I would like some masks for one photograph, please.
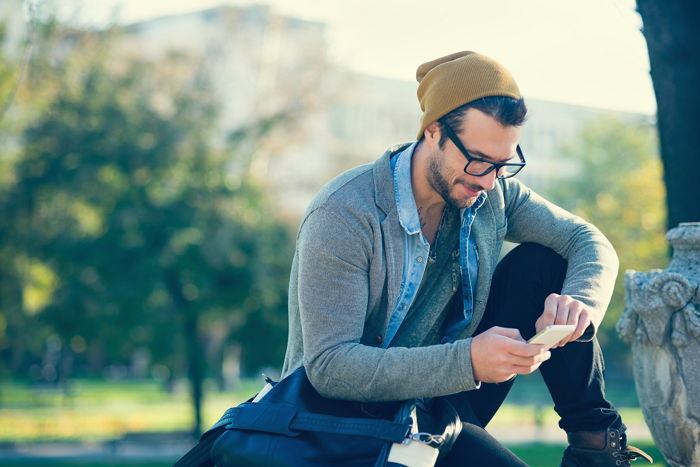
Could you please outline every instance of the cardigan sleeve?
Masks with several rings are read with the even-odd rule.
[[[403,347],[378,348],[361,343],[367,313],[370,282],[368,273],[373,251],[370,235],[360,231],[339,213],[326,206],[322,206],[309,213],[300,230],[297,243],[298,265],[298,299],[303,343],[304,363],[309,379],[319,393],[327,397],[363,401],[401,400],[410,398],[442,396],[476,388],[471,365],[471,339],[460,340],[454,343],[411,348]]]
[[[584,334],[583,339],[591,339],[601,323],[611,298],[619,266],[618,258],[612,245],[604,235],[593,225],[544,199],[515,179],[507,179],[502,181],[508,227],[505,239],[514,243],[533,242],[551,248],[568,261],[568,266],[561,294],[569,295],[585,304],[591,313],[593,327]]]

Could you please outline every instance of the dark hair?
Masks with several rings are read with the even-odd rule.
[[[461,127],[464,116],[468,109],[473,108],[478,110],[490,116],[504,126],[521,126],[525,121],[527,109],[523,98],[517,99],[505,96],[488,96],[467,103],[453,110],[439,119],[439,123],[443,122],[450,126],[455,132],[459,132]],[[443,147],[447,137],[444,131],[442,131],[439,143],[439,147]]]

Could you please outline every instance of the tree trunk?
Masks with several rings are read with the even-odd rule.
[[[165,282],[171,298],[176,308],[181,315],[186,348],[186,359],[188,368],[187,372],[191,387],[191,397],[194,414],[193,435],[198,439],[202,431],[202,410],[204,367],[205,363],[202,338],[199,329],[199,314],[196,308],[185,297],[182,292],[182,284],[176,271],[168,270],[165,275]]]
[[[193,434],[196,439],[201,435],[202,417],[203,384],[204,376],[204,356],[203,347],[199,331],[198,321],[198,313],[190,307],[185,313],[184,327],[187,350],[188,376],[190,380],[192,393],[191,394],[194,413],[194,418]]]
[[[637,0],[638,9],[643,21],[643,31],[648,47],[652,79],[657,102],[659,139],[667,193],[668,229],[675,227],[681,222],[700,222],[700,206],[698,193],[700,176],[700,94],[697,90],[700,83],[700,3],[696,0]]]

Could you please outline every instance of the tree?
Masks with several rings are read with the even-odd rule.
[[[666,1],[662,0],[637,0],[638,9],[643,21],[643,33],[648,46],[652,79],[658,107],[658,128],[667,194],[668,228],[673,228],[681,222],[700,222],[700,206],[696,192],[698,175],[700,168],[700,135],[697,122],[700,105],[700,96],[697,92],[697,84],[700,80],[700,30],[698,22],[700,15],[700,2],[693,0]]]
[[[656,268],[668,261],[664,232],[664,193],[660,160],[656,153],[656,137],[653,127],[642,123],[634,125],[612,118],[605,118],[590,122],[581,132],[581,136],[564,147],[561,155],[573,168],[570,174],[556,180],[549,191],[549,198],[554,202],[582,217],[596,226],[606,235],[616,249],[621,263],[612,300],[598,335],[607,352],[608,366],[616,371],[629,372],[628,362],[629,348],[618,340],[614,327],[624,307],[623,276],[627,269],[645,270]]]
[[[1,243],[22,258],[21,274],[16,275],[20,295],[34,294],[34,301],[17,300],[21,316],[29,311],[61,338],[66,360],[81,352],[98,367],[108,361],[126,364],[137,350],[144,348],[174,371],[184,366],[191,382],[196,434],[200,433],[203,381],[207,373],[207,352],[217,352],[208,345],[213,330],[224,328],[228,337],[264,310],[278,321],[286,296],[287,269],[279,266],[291,258],[291,235],[271,215],[262,190],[250,181],[233,146],[216,145],[212,129],[216,128],[217,102],[198,66],[189,57],[173,56],[165,63],[147,64],[131,61],[111,66],[105,55],[96,54],[72,64],[43,114],[25,129],[23,152],[14,166],[14,180],[0,199],[5,216],[0,221]],[[21,333],[11,332],[18,343]]]

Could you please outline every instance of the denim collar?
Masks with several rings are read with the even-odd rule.
[[[411,164],[412,158],[417,142],[414,142],[396,157],[393,169],[395,193],[395,198],[398,212],[399,222],[408,235],[412,235],[421,232],[420,221],[415,200],[412,189],[411,172]]]
[[[475,213],[484,203],[487,199],[488,193],[487,191],[482,191],[482,192],[471,207],[468,208],[464,208],[460,209],[460,213],[462,217],[464,216],[465,212],[466,209],[470,209],[471,210]]]

